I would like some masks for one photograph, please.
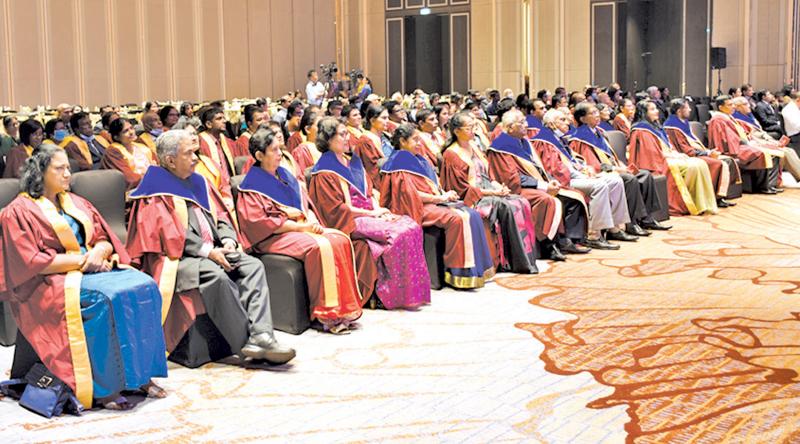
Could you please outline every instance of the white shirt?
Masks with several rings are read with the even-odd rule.
[[[782,109],[781,113],[784,119],[784,128],[787,135],[791,137],[800,133],[800,110],[795,101],[791,101]]]
[[[310,105],[317,105],[321,107],[324,96],[325,90],[325,86],[320,82],[312,83],[314,82],[309,81],[305,89],[307,100]]]

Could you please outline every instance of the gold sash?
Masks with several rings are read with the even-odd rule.
[[[74,143],[79,149],[85,160],[91,165],[92,163],[92,159],[88,144],[79,137],[71,135],[65,138],[62,142],[60,146],[64,149],[70,143]]]
[[[221,159],[219,157],[219,152],[218,152],[215,139],[211,135],[206,132],[201,132],[200,136],[206,143],[208,145],[211,157],[218,166],[222,167]],[[231,172],[235,172],[234,160],[230,150],[227,144],[226,137],[222,134],[220,137],[220,144],[227,163]]]

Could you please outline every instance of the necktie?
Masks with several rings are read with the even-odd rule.
[[[197,206],[193,206],[193,210],[200,226],[201,236],[204,245],[213,245],[213,236],[211,228],[205,215],[201,209]]]

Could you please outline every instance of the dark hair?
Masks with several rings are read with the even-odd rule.
[[[763,100],[765,96],[770,92],[766,90],[760,90],[755,93],[756,102],[757,101],[759,102]]]
[[[565,95],[561,94],[555,94],[552,96],[551,103],[551,108],[558,108],[558,105],[561,100],[565,98]]]
[[[299,128],[303,135],[307,135],[308,133],[307,128],[313,125],[315,119],[317,118],[318,114],[317,112],[305,112],[300,121]]]
[[[312,70],[309,70],[307,74],[307,78],[311,78],[312,74],[316,72],[316,70],[314,69],[310,69]]]
[[[432,112],[436,115],[438,119],[443,110],[448,110],[449,112],[449,107],[444,104],[438,104],[432,108]]]
[[[392,136],[391,142],[396,151],[401,149],[400,143],[401,139],[408,139],[413,136],[414,132],[418,130],[415,125],[410,123],[405,123],[398,126]]]
[[[331,112],[332,108],[342,106],[342,104],[341,100],[335,99],[330,101],[329,100],[327,107],[327,115],[331,115]]]
[[[71,128],[75,131],[78,129],[80,120],[90,117],[88,113],[84,112],[78,112],[71,115],[69,123]]]
[[[120,118],[113,121],[109,124],[109,131],[114,141],[118,141],[118,137],[120,136],[123,131],[125,123],[131,123],[124,119]]]
[[[364,128],[368,130],[371,129],[371,120],[378,117],[386,108],[383,106],[370,104],[366,108],[366,113],[362,108],[362,114],[364,115],[364,119],[363,124]]]
[[[398,102],[397,102],[393,100],[389,100],[384,102],[383,102],[382,106],[391,114],[392,113],[392,109],[396,106],[398,106]]]
[[[675,115],[682,107],[688,103],[686,99],[682,98],[676,98],[670,101],[670,113],[671,115]]]
[[[268,147],[272,144],[275,139],[275,132],[270,129],[260,128],[250,137],[248,148],[249,152],[254,159],[256,159],[256,153],[260,152],[264,153]]]
[[[523,104],[530,99],[527,94],[523,93],[521,93],[516,97],[515,102],[516,106],[521,109],[523,108]]]
[[[733,96],[739,88],[735,87],[730,87],[728,91],[728,95]]]
[[[8,115],[3,118],[3,122],[4,128],[6,128],[11,125],[16,117],[15,115]]]
[[[576,105],[574,109],[573,114],[574,119],[578,126],[583,125],[583,121],[582,123],[580,119],[588,115],[590,111],[595,105],[589,102],[581,102]]]
[[[345,106],[344,105],[342,112],[342,116],[346,118],[348,118],[350,114],[353,110],[359,110],[358,107],[353,104],[349,104]]]
[[[56,130],[56,126],[58,123],[62,123],[63,125],[63,121],[59,119],[55,118],[53,118],[46,123],[44,127],[44,131],[45,135],[47,138],[51,138],[54,134]]]
[[[726,101],[727,101],[732,99],[733,98],[729,95],[721,95],[716,97],[715,102],[718,110]]]
[[[224,110],[222,108],[213,106],[208,106],[201,114],[201,122],[205,128],[206,127],[207,122],[211,121],[218,114],[224,114]]]
[[[22,144],[30,146],[30,139],[33,134],[38,130],[44,130],[42,124],[38,121],[32,118],[29,118],[20,124],[19,130],[19,134],[20,140]]]
[[[455,134],[455,130],[461,128],[465,126],[465,121],[473,117],[470,113],[466,112],[459,112],[454,115],[450,119],[448,124],[450,135],[449,141],[445,144],[445,148],[448,147],[457,141],[457,137]]]
[[[44,144],[39,146],[25,162],[19,171],[21,172],[19,185],[20,191],[28,193],[32,198],[37,199],[41,197],[44,193],[44,175],[52,160],[55,154],[59,152],[65,152],[60,148],[51,144]]]
[[[542,101],[538,99],[531,100],[529,99],[524,99],[518,106],[522,112],[523,111],[525,115],[531,114],[535,109],[534,101]]]
[[[634,115],[633,122],[637,122],[642,121],[649,123],[652,123],[647,120],[647,114],[648,108],[651,103],[655,106],[655,102],[649,99],[639,101],[636,105],[636,110]]]
[[[467,99],[469,100],[466,100],[464,105],[462,109],[466,111],[470,111],[476,107],[480,107],[480,103],[478,101],[471,99]]]
[[[433,110],[429,109],[426,108],[421,110],[416,113],[416,120],[419,126],[420,125],[431,115],[434,114]]]
[[[111,118],[116,115],[118,117],[119,117],[117,113],[112,111],[113,112],[108,112],[103,114],[101,117],[101,123],[103,127],[107,129],[109,126],[111,122]]]
[[[296,100],[291,102],[289,106],[287,108],[287,120],[291,119],[294,115],[299,107],[300,108],[302,109],[303,105],[301,101]]]
[[[495,109],[495,114],[496,112],[498,122],[502,121],[502,116],[507,112],[516,107],[514,100],[510,98],[505,98],[499,101]]]
[[[267,104],[267,100],[263,98],[260,97],[256,99],[255,105],[259,107],[262,107]]]
[[[245,122],[249,127],[249,124],[254,118],[256,112],[263,112],[263,110],[258,106],[254,104],[247,104],[244,109],[244,116]]]
[[[317,124],[317,137],[315,141],[318,150],[323,153],[329,151],[329,143],[332,138],[336,136],[336,132],[339,125],[343,125],[339,120],[334,117],[327,116],[322,118]]]
[[[183,116],[187,115],[187,109],[189,109],[193,107],[192,103],[190,102],[182,102],[180,106],[180,114]]]
[[[174,110],[177,111],[177,110],[174,106],[170,105],[166,105],[160,109],[158,114],[162,124],[165,124],[170,112]]]
[[[544,89],[538,91],[536,96],[537,96],[538,99],[544,100],[548,93],[548,90]]]

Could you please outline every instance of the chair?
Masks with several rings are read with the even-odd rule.
[[[15,320],[12,315],[10,305],[6,302],[0,302],[0,345],[7,346],[14,345],[17,335],[17,326]],[[16,197],[19,192],[19,180],[15,179],[0,179],[0,210],[8,205]]]
[[[127,238],[125,202],[125,195],[127,186],[123,173],[116,170],[92,170],[72,174],[71,187],[72,192],[86,199],[94,205],[118,237],[124,243]]]
[[[240,175],[244,173],[244,167],[247,165],[248,161],[252,158],[249,156],[238,156],[234,158],[234,167],[236,175]]]
[[[624,133],[620,131],[616,130],[606,131],[604,133],[611,146],[617,157],[627,163],[627,140]]]
[[[445,239],[444,230],[434,226],[423,228],[423,240],[424,254],[429,274],[430,275],[431,289],[436,290],[442,289],[445,283],[444,278],[445,270],[443,258],[445,250]]]
[[[698,122],[705,125],[707,121],[711,118],[709,105],[703,104],[696,105]]]
[[[270,290],[270,303],[274,328],[287,333],[300,334],[310,327],[308,290],[305,275],[304,266],[302,262],[288,256],[273,254],[266,254],[257,256],[265,267],[267,278],[267,283]],[[238,175],[231,178],[231,187],[234,200],[238,199],[239,187],[245,176]]]

